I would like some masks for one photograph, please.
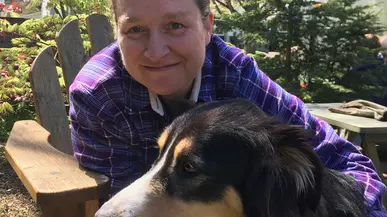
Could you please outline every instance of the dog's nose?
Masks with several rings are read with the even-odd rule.
[[[104,209],[99,209],[95,215],[95,217],[116,217],[120,216],[118,212],[117,214],[114,210],[107,208],[102,208]]]
[[[145,205],[145,208],[147,203],[148,198],[145,194],[144,187],[137,185],[131,185],[126,188],[122,191],[117,194],[108,201],[104,203],[95,215],[95,217],[140,217],[140,214]]]
[[[136,211],[131,209],[131,207],[120,207],[112,206],[108,205],[110,206],[101,207],[101,209],[99,209],[95,215],[95,217],[142,217]]]
[[[143,188],[133,188],[136,186],[130,186],[120,192],[108,201],[102,205],[95,215],[95,217],[141,217],[144,210],[148,203],[149,198],[141,192]]]
[[[148,217],[146,213],[147,208],[154,199],[154,192],[149,189],[152,189],[151,182],[152,178],[153,180],[152,174],[148,173],[131,184],[119,192],[115,195],[109,200],[102,205],[95,215],[95,217]]]

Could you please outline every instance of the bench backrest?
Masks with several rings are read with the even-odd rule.
[[[71,155],[73,152],[68,118],[60,85],[56,68],[55,55],[55,47],[49,46],[41,51],[32,64],[29,77],[34,98],[35,108],[39,122],[44,128],[50,132],[50,143],[57,149],[63,152]],[[80,70],[90,57],[86,53],[84,49],[79,26],[79,21],[75,19],[63,26],[56,38],[57,49],[64,78],[67,93],[69,87]],[[114,41],[114,36],[112,27],[106,16],[94,14],[87,17],[86,21],[87,25],[88,34],[90,38],[92,54],[93,55]]]

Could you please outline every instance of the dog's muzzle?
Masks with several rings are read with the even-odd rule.
[[[115,195],[102,206],[95,215],[95,217],[137,217],[156,216],[160,216],[156,213],[157,209],[161,209],[163,205],[167,200],[164,196],[164,187],[157,182],[152,181],[152,174],[148,173],[134,182],[130,185],[119,192]]]
[[[183,217],[240,217],[244,216],[241,202],[237,193],[234,189],[231,188],[226,190],[223,198],[218,201],[208,202],[194,201],[188,202],[184,201],[177,197],[169,196],[166,192],[165,187],[156,179],[154,179],[152,173],[148,173],[128,186],[114,196],[101,207],[96,214],[95,217],[174,217],[178,216]]]

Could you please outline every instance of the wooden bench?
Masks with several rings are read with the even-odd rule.
[[[362,141],[361,144],[362,150],[373,162],[377,171],[381,178],[383,178],[383,173],[380,167],[380,161],[376,147],[374,141],[386,138],[387,126],[387,122],[378,121],[374,119],[356,116],[340,114],[331,112],[327,109],[330,107],[336,107],[342,105],[342,103],[320,103],[315,104],[306,104],[312,114],[317,117],[325,121],[331,125],[347,130],[346,139],[352,142],[358,134],[360,136]]]
[[[108,177],[82,168],[72,156],[73,152],[70,133],[69,122],[58,78],[55,59],[56,48],[50,45],[42,51],[34,61],[30,73],[30,79],[38,121],[30,120],[22,120],[15,123],[5,146],[6,158],[34,200],[41,209],[44,216],[67,217],[74,217],[93,216],[99,207],[99,200],[107,197],[109,184]],[[67,91],[79,71],[89,58],[84,49],[79,28],[79,21],[75,19],[66,24],[57,35],[56,41],[58,53]],[[112,27],[106,16],[93,14],[87,18],[87,28],[91,43],[92,54],[95,54],[114,40]]]
[[[374,119],[368,118],[349,115],[340,114],[331,112],[327,109],[330,107],[336,107],[341,105],[344,103],[309,103],[305,105],[309,108],[311,114],[325,121],[333,127],[338,128],[345,129],[346,132],[343,137],[354,144],[355,144],[354,140],[356,136],[360,136],[361,140],[361,149],[362,153],[368,156],[372,161],[375,167],[376,171],[384,183],[387,184],[386,176],[383,172],[381,162],[377,148],[377,144],[382,144],[386,141],[387,137],[387,122],[378,121]],[[386,208],[387,206],[387,200],[383,198],[383,203]]]

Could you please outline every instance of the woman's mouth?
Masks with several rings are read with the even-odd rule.
[[[144,68],[149,71],[166,71],[171,69],[175,67],[181,63],[174,63],[172,64],[161,65],[155,66],[143,65]]]

